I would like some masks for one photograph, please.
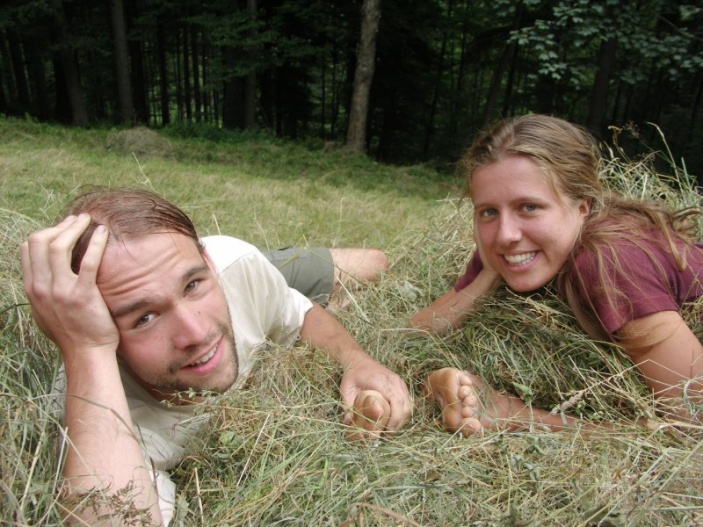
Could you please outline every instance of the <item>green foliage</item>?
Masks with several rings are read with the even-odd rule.
[[[202,139],[209,142],[222,143],[228,143],[233,145],[249,141],[264,141],[276,144],[282,144],[286,141],[275,137],[273,133],[267,129],[243,130],[230,130],[207,123],[192,123],[181,121],[166,126],[163,130],[164,134],[184,139]]]

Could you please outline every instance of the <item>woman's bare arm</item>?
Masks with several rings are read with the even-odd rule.
[[[618,338],[626,353],[645,377],[645,381],[661,404],[677,417],[688,421],[694,418],[684,405],[684,395],[695,404],[703,404],[703,346],[677,311],[664,311],[633,320],[625,325],[618,333]]]
[[[484,268],[473,281],[460,291],[452,289],[438,298],[428,306],[416,313],[410,320],[410,325],[415,328],[437,334],[446,334],[463,326],[471,312],[475,309],[475,305],[478,299],[495,289],[501,281],[500,277],[491,269]]]

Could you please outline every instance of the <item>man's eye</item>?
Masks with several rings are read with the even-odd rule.
[[[497,215],[497,213],[496,209],[490,208],[489,209],[485,209],[481,212],[481,216],[486,217],[491,217]]]
[[[192,291],[197,288],[197,287],[201,281],[202,280],[194,280],[190,282],[189,282],[185,288],[185,292],[189,292]]]
[[[537,210],[537,205],[531,204],[525,204],[523,207],[526,212],[533,212]]]
[[[138,327],[143,326],[149,323],[154,318],[154,314],[152,313],[147,313],[141,317],[137,320],[135,326]]]

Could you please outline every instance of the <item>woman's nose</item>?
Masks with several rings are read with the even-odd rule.
[[[498,239],[500,243],[507,244],[513,243],[521,239],[521,229],[518,221],[508,215],[500,216],[499,222],[500,220],[498,235]]]

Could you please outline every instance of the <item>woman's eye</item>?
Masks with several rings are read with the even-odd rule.
[[[537,206],[533,204],[525,204],[523,207],[526,212],[533,212],[537,210]]]
[[[497,215],[497,213],[496,209],[495,209],[489,208],[491,209],[486,209],[481,212],[481,216],[486,217],[491,217]]]

